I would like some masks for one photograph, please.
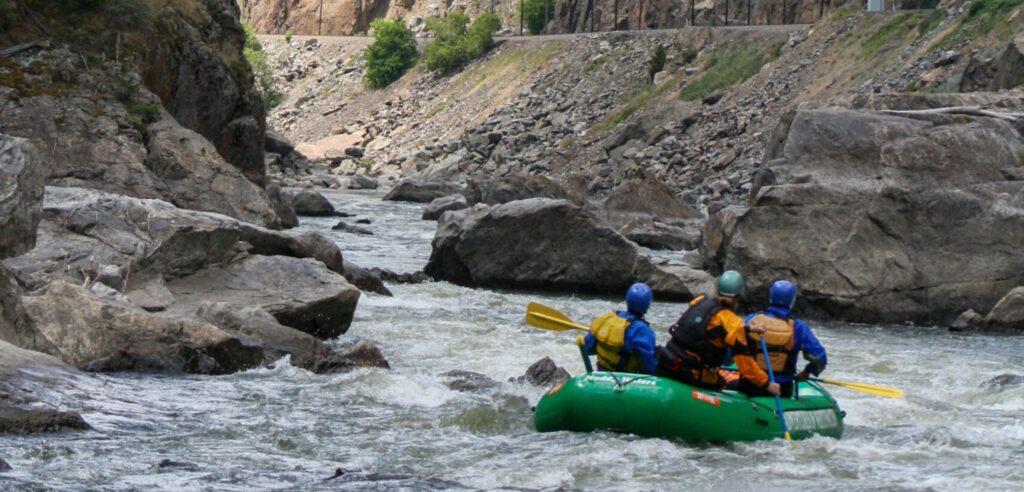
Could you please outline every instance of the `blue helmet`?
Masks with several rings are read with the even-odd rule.
[[[632,312],[642,315],[649,309],[653,299],[653,294],[651,288],[647,285],[643,283],[634,283],[629,289],[626,295],[627,309]]]
[[[787,280],[778,280],[773,283],[770,289],[769,296],[769,303],[771,306],[782,307],[788,309],[792,309],[797,296],[797,288],[793,283]]]

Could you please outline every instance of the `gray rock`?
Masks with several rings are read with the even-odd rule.
[[[376,345],[364,340],[360,340],[349,346],[341,348],[319,362],[314,368],[314,372],[321,373],[332,373],[343,372],[358,368],[373,368],[390,369],[390,365]]]
[[[1024,376],[1013,374],[1001,374],[990,379],[984,382],[981,386],[984,387],[1001,388],[1009,386],[1016,386],[1024,384]]]
[[[633,223],[620,231],[624,236],[642,246],[655,250],[672,250],[676,251],[687,250],[693,250],[699,246],[700,238],[700,230],[696,227],[682,227],[670,225],[659,222],[651,223]]]
[[[268,203],[277,216],[279,226],[283,229],[289,229],[299,226],[299,221],[296,212],[292,207],[290,197],[284,195],[277,184],[271,184],[267,186],[264,194]]]
[[[332,227],[332,230],[352,233],[362,235],[373,235],[373,232],[369,229],[346,223],[345,221],[340,221]]]
[[[522,174],[517,174],[509,176],[482,180],[472,179],[468,181],[464,194],[469,205],[480,203],[491,205],[531,198],[567,199],[568,195],[562,187],[547,177]]]
[[[961,79],[960,90],[964,92],[1009,90],[1024,84],[1024,33],[1018,33],[1010,40],[999,54],[990,59],[971,58]]]
[[[70,430],[87,430],[91,428],[78,413],[47,409],[34,408],[28,409],[14,407],[0,406],[0,435],[11,434],[17,435],[58,432]],[[8,471],[9,467],[5,470],[0,465],[0,471]],[[1,459],[0,464],[7,465]]]
[[[205,302],[223,302],[239,306],[257,307],[269,312],[282,324],[323,339],[333,338],[346,332],[351,322],[360,292],[341,275],[324,268],[322,263],[283,256],[261,256],[253,255],[221,267],[207,268],[192,275],[168,282],[167,287],[174,295],[177,303],[168,310],[173,313],[192,310],[191,306],[195,306]]]
[[[536,198],[516,201],[493,207],[479,205],[475,208],[447,213],[441,217],[432,245],[432,254],[424,271],[431,277],[464,285],[515,288],[577,291],[620,294],[635,281],[655,280],[669,274],[651,258],[641,254],[636,245],[601,223],[587,211],[564,200]],[[673,285],[670,291],[660,293],[674,299],[680,292],[692,290]],[[663,281],[660,286],[670,286],[669,281]]]
[[[563,368],[558,367],[550,357],[544,357],[529,367],[524,375],[514,378],[510,378],[510,382],[521,383],[519,384],[527,383],[539,386],[551,386],[568,381],[571,377],[570,373]]]
[[[424,209],[422,216],[422,220],[437,220],[445,212],[452,210],[461,210],[470,207],[464,195],[458,194],[437,198],[430,202]]]
[[[164,311],[170,307],[175,301],[173,294],[167,288],[162,276],[157,276],[139,284],[131,291],[126,292],[126,296],[132,304],[149,312],[157,312]]]
[[[100,299],[81,287],[58,281],[53,283],[43,294],[23,297],[23,303],[40,337],[48,342],[47,352],[80,369],[91,371],[111,371],[180,372],[210,374],[223,374],[257,366],[264,356],[261,347],[247,345],[212,325],[184,320],[174,320],[150,314],[126,304]]]
[[[972,309],[968,309],[962,313],[957,318],[949,327],[950,331],[961,331],[974,328],[980,328],[985,326],[985,317],[976,312]]]
[[[1017,287],[1008,292],[992,309],[985,318],[987,324],[991,326],[1024,329],[1024,287]]]
[[[0,473],[7,472],[12,470],[11,466],[4,460],[0,457]]]
[[[438,182],[421,182],[409,180],[404,180],[399,182],[387,193],[383,199],[387,201],[401,201],[421,203],[428,203],[435,199],[462,192],[462,188],[454,184]]]
[[[300,191],[292,197],[291,202],[292,207],[298,215],[313,216],[334,216],[336,212],[332,204],[322,194],[311,190],[305,189]]]
[[[293,142],[282,134],[271,129],[267,129],[265,136],[265,150],[282,156],[286,156],[290,154],[295,150],[295,146]]]
[[[1024,242],[1024,183],[1004,180],[1000,170],[1019,163],[1018,150],[1024,147],[1024,141],[1013,125],[992,118],[937,115],[912,119],[869,111],[818,109],[796,111],[780,123],[781,144],[770,146],[765,165],[773,169],[777,184],[762,187],[751,199],[752,207],[728,207],[712,217],[704,231],[702,253],[720,268],[736,268],[747,276],[747,299],[756,302],[764,300],[771,281],[781,277],[797,279],[803,300],[826,315],[861,321],[894,321],[947,322],[966,309],[987,310],[1009,289],[1024,284],[1024,256],[1017,253]],[[923,100],[893,98],[894,105]]]
[[[27,140],[0,134],[0,259],[25,253],[34,246],[36,238],[36,228],[41,217],[44,175],[36,150]]]
[[[357,174],[350,177],[353,183],[356,187],[353,189],[358,189],[373,190],[377,189],[379,185],[376,180],[364,174]]]
[[[498,382],[482,374],[470,371],[458,370],[451,370],[439,375],[446,378],[445,384],[448,388],[456,391],[471,392],[478,392],[492,389],[498,386]]]
[[[371,292],[387,296],[393,295],[389,289],[385,286],[381,275],[379,271],[363,269],[359,266],[346,261],[344,263],[345,277],[348,281],[364,292]]]
[[[602,213],[610,223],[616,224],[632,222],[638,217],[654,217],[664,221],[672,219],[685,219],[699,217],[699,213],[691,206],[680,200],[671,190],[655,178],[642,178],[625,181],[611,191],[602,206]]]

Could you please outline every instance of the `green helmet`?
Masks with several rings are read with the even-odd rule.
[[[735,297],[742,294],[744,287],[744,280],[742,276],[739,272],[732,270],[727,270],[718,278],[717,285],[717,290],[719,295],[727,297]]]

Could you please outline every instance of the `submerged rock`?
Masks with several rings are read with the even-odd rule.
[[[366,228],[350,224],[343,221],[340,221],[332,227],[332,230],[352,233],[362,235],[374,235],[372,231]]]
[[[0,457],[0,473],[7,472],[12,470],[11,466],[4,460]]]
[[[166,470],[194,472],[199,471],[199,467],[193,463],[176,461],[168,459],[162,459],[157,465],[158,470]]]
[[[33,408],[28,409],[0,406],[0,435],[7,434],[30,434],[56,432],[68,430],[87,430],[91,428],[78,413],[61,411],[49,409]]]
[[[514,378],[510,378],[509,382],[522,383],[527,383],[539,386],[549,386],[568,381],[571,377],[570,373],[564,369],[557,366],[552,359],[548,357],[544,357],[529,367],[524,375]]]
[[[1015,386],[1024,384],[1024,375],[1008,374],[1001,374],[990,379],[981,384],[982,387],[998,387]]]
[[[457,370],[451,370],[439,375],[446,378],[445,384],[448,388],[456,391],[475,392],[491,389],[498,386],[499,383],[485,375],[471,371]]]

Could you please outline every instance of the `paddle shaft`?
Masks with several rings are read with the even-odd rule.
[[[565,326],[571,328],[586,331],[590,331],[589,327],[584,326],[573,322],[564,320],[551,316],[546,315],[542,313],[530,313],[530,315]]]
[[[760,337],[760,342],[767,372],[770,383],[775,383],[774,375],[766,343],[764,336]],[[782,428],[784,433],[784,437],[787,441],[791,440],[787,422],[784,413],[782,406],[780,395],[775,395],[776,408],[780,418]]]
[[[809,380],[827,384],[834,385],[855,391],[882,397],[898,399],[903,398],[903,391],[896,388],[885,387],[883,386],[871,385],[864,383],[855,383],[831,380],[813,377]]]

